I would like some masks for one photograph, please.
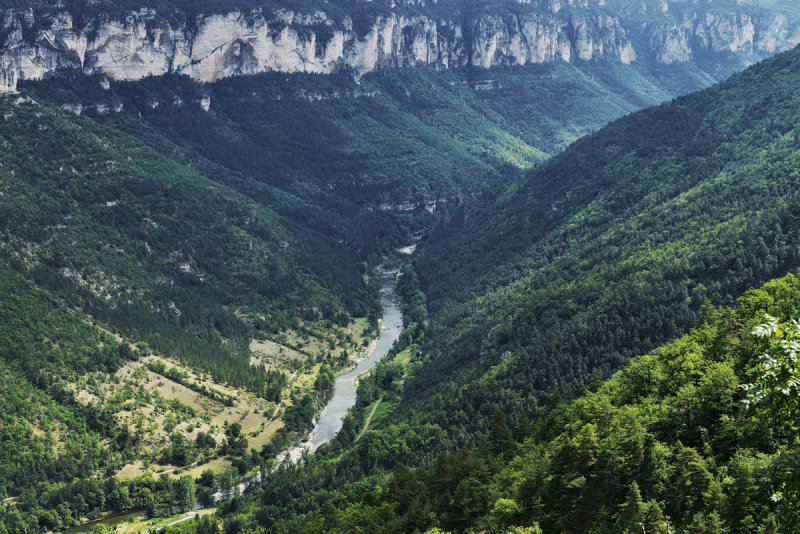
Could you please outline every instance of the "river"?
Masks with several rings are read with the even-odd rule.
[[[415,251],[417,245],[411,245],[396,250],[397,256],[383,264],[378,280],[383,311],[379,336],[373,343],[368,355],[357,362],[356,367],[336,377],[331,397],[316,420],[313,429],[304,442],[281,454],[278,462],[289,460],[295,463],[300,459],[305,451],[314,452],[323,444],[332,440],[342,427],[345,415],[355,404],[357,397],[356,379],[374,367],[388,352],[403,331],[402,313],[400,308],[396,290],[399,271],[407,257]],[[114,525],[145,515],[142,510],[133,512],[111,513],[102,517],[66,531],[71,534],[86,532],[97,524]],[[260,482],[260,473],[237,485],[236,492],[240,494],[246,493],[249,487]],[[214,493],[214,501],[218,502],[226,498],[229,494],[220,489]],[[201,508],[198,502],[194,509]]]
[[[410,245],[396,250],[397,256],[383,264],[378,280],[383,314],[381,320],[381,330],[370,351],[366,357],[358,361],[356,367],[336,377],[331,397],[316,420],[312,430],[304,441],[279,455],[276,466],[285,461],[298,462],[306,451],[313,453],[323,444],[331,441],[342,427],[345,415],[355,404],[357,396],[356,379],[374,367],[388,352],[403,331],[402,313],[400,308],[396,290],[399,271],[407,257],[415,251],[417,245]],[[246,493],[249,488],[260,483],[262,477],[258,473],[236,486],[235,491],[240,494]],[[229,494],[220,489],[214,493],[214,501],[219,502],[227,498]]]
[[[315,422],[314,426],[306,441],[282,454],[283,459],[287,458],[296,463],[301,458],[304,451],[314,452],[323,444],[332,440],[342,427],[345,414],[356,404],[357,392],[356,379],[374,367],[388,352],[403,331],[402,314],[396,293],[397,279],[404,258],[413,253],[416,246],[412,245],[397,250],[398,258],[384,264],[383,269],[378,278],[382,308],[381,330],[367,357],[359,360],[355,368],[336,377],[332,395]]]

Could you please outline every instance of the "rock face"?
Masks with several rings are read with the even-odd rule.
[[[112,79],[131,80],[169,73],[185,74],[198,81],[209,82],[230,76],[252,74],[266,71],[328,73],[347,68],[357,77],[379,68],[426,65],[443,68],[471,65],[484,68],[554,61],[588,61],[602,56],[628,64],[646,59],[666,64],[691,61],[700,54],[718,53],[738,55],[748,63],[800,43],[800,21],[776,9],[720,0],[699,2],[656,0],[534,0],[526,2],[501,2],[482,12],[427,8],[417,2],[411,10],[408,3],[386,9],[357,31],[350,15],[335,19],[323,11],[300,13],[287,10],[239,10],[199,16],[190,24],[165,17],[149,7],[122,16],[101,14],[89,18],[56,4],[50,9],[5,9],[0,34],[0,91],[14,91],[19,80],[38,80],[64,67],[102,73]]]

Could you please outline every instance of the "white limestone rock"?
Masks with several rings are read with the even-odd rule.
[[[273,71],[329,74],[346,67],[358,77],[376,69],[426,65],[438,68],[452,68],[470,64],[484,68],[556,61],[591,61],[605,56],[629,65],[646,56],[665,64],[691,61],[699,53],[733,53],[756,59],[800,44],[800,21],[791,19],[789,14],[764,10],[716,8],[715,1],[671,0],[524,0],[516,4],[518,8],[478,15],[466,23],[462,13],[411,16],[395,11],[376,17],[366,33],[356,34],[350,16],[335,21],[322,11],[304,13],[283,9],[273,12],[232,10],[228,13],[201,16],[191,25],[164,18],[152,9],[142,9],[117,18],[103,15],[76,28],[73,15],[62,7],[51,13],[7,9],[0,13],[2,44],[0,48],[0,92],[14,92],[19,81],[41,79],[62,68],[73,68],[119,80],[133,80],[170,73],[185,74],[200,82],[212,82],[226,77]],[[31,38],[32,28],[42,28]],[[397,2],[407,6],[410,0]]]

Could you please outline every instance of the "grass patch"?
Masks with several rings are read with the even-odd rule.
[[[372,417],[371,422],[374,422],[379,420],[385,416],[393,405],[393,403],[386,401],[380,401],[375,409]]]

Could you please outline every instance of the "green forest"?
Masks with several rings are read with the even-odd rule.
[[[187,77],[167,76],[134,82],[111,81],[108,91],[102,88],[103,77],[66,72],[61,77],[19,84],[37,97],[76,109],[100,123],[124,130],[158,151],[268,207],[301,228],[310,228],[344,242],[364,255],[387,252],[409,241],[409,233],[434,225],[437,218],[423,209],[436,201],[436,215],[501,184],[615,118],[672,97],[708,86],[715,79],[690,65],[665,70],[646,65],[623,66],[608,60],[577,66],[559,63],[487,70],[466,69],[438,72],[426,68],[373,72],[356,83],[347,72],[330,75],[268,73],[198,85]]]
[[[796,127],[800,104],[796,97],[798,50],[772,58],[712,88],[626,117],[583,139],[479,205],[466,208],[450,225],[435,230],[413,264],[432,319],[424,339],[425,370],[407,382],[407,417],[446,428],[453,445],[471,444],[478,429],[487,429],[498,407],[514,422],[526,409],[550,403],[554,395],[576,396],[593,376],[606,378],[629,358],[685,333],[697,318],[706,300],[729,306],[749,287],[791,271],[798,265],[796,199],[798,148]]]
[[[800,532],[800,368],[800,192],[800,48],[770,58],[713,86],[746,63],[738,56],[701,55],[686,63],[664,64],[645,58],[631,65],[608,59],[515,66],[381,69],[356,78],[346,68],[329,75],[271,72],[201,84],[174,74],[131,82],[72,70],[18,83],[21,93],[0,95],[0,409],[0,534],[34,534],[65,530],[119,512],[166,534],[391,533],[447,534],[756,533]],[[382,330],[379,273],[413,242],[417,249],[397,271],[404,330],[385,358],[357,381],[357,397],[336,437],[296,463],[275,460],[286,449],[304,443],[333,390],[336,374],[350,368]],[[158,3],[168,21],[193,26],[196,15],[229,10],[224,0],[151,2],[65,0],[27,3],[38,13],[70,8],[83,21]],[[395,7],[390,2],[303,1],[297,12],[325,9],[337,22],[355,9],[355,33]],[[429,9],[437,15],[472,17],[478,4],[444,0]],[[501,18],[522,7],[494,0],[481,7]],[[285,3],[244,0],[237,7],[274,9]],[[412,17],[426,6],[402,1],[395,11]],[[644,25],[646,10],[628,16]],[[115,531],[101,522],[95,534]]]
[[[785,342],[798,340],[797,324],[792,322],[800,313],[800,280],[792,274],[745,293],[734,308],[706,308],[690,334],[631,361],[607,381],[590,384],[576,400],[555,402],[529,419],[526,413],[512,429],[501,412],[494,412],[490,429],[475,447],[440,454],[425,468],[409,469],[401,464],[373,486],[363,485],[352,501],[331,500],[312,514],[263,530],[267,532],[343,533],[460,532],[514,533],[567,532],[617,533],[796,532],[800,503],[796,476],[792,470],[797,465],[800,405],[795,391],[785,397],[776,390],[798,379],[797,348],[786,351]],[[276,493],[266,486],[262,496],[244,505],[229,505],[225,511],[225,531],[259,531],[258,523],[270,525],[270,516],[260,510]],[[762,353],[787,362],[785,376],[766,383],[771,394],[759,400],[749,394],[768,369],[756,363]]]
[[[451,213],[450,222],[433,230],[402,275],[407,331],[392,357],[407,349],[409,363],[380,371],[362,387],[362,397],[337,439],[301,465],[277,471],[252,498],[236,499],[221,509],[228,530],[378,532],[387,524],[397,531],[547,531],[745,532],[792,530],[791,499],[791,478],[785,492],[768,485],[764,478],[775,458],[795,447],[796,427],[778,428],[768,411],[755,415],[742,407],[743,389],[759,350],[751,331],[771,313],[785,323],[796,316],[796,280],[790,277],[745,295],[737,311],[729,310],[749,288],[796,270],[798,264],[796,204],[799,50],[766,61],[712,88],[620,119],[512,182],[506,189]],[[367,405],[396,391],[402,380],[402,397],[357,440]],[[648,374],[646,386],[625,383],[631,369]],[[664,346],[696,326],[691,336]],[[400,464],[413,468],[389,475]]]

